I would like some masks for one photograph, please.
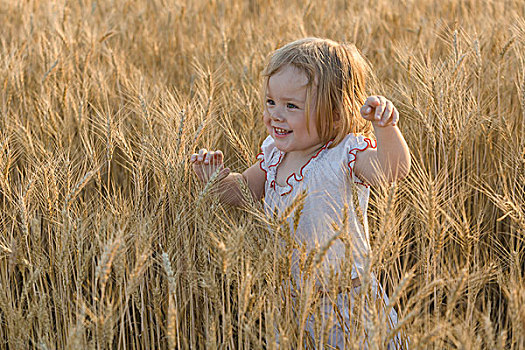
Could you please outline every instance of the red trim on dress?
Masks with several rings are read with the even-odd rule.
[[[293,185],[289,183],[289,181],[293,176],[296,182],[298,182],[304,180],[303,169],[314,159],[325,149],[331,144],[333,140],[331,140],[319,149],[317,153],[310,158],[301,168],[299,172],[300,178],[298,179],[295,172],[290,175],[286,180],[286,184],[290,187],[290,190],[286,192],[281,194],[281,196],[287,195],[293,191]],[[275,181],[273,184],[275,190]]]
[[[259,166],[261,170],[265,172],[265,174],[267,174],[267,170],[265,170],[262,166],[262,164],[264,160],[264,154],[265,153],[261,152],[256,155],[256,159],[257,159],[259,159],[259,162]],[[258,158],[260,157],[258,156],[263,156],[260,159]]]
[[[280,151],[279,150],[280,154],[278,161],[274,164],[268,166],[268,168],[277,166],[282,160],[282,158],[285,153]]]
[[[274,164],[269,165],[268,168],[269,170],[269,168],[277,166],[282,160],[282,158],[284,154],[284,152],[279,151],[280,153],[279,157],[276,163]],[[275,191],[275,180],[272,180],[271,184],[270,182],[270,187],[272,187]],[[262,168],[262,162],[261,160],[260,166],[263,171],[267,174],[267,171]],[[263,154],[263,152],[259,153],[262,154]],[[264,161],[264,158],[263,159]]]
[[[300,178],[297,177],[296,173],[292,173],[286,180],[286,184],[290,187],[290,190],[281,194],[281,196],[287,195],[293,191],[293,185],[288,182],[293,176],[296,182],[304,180],[303,170],[311,161],[319,156],[319,154],[331,144],[333,140],[331,140],[318,150],[301,168],[299,172]],[[356,162],[356,155],[357,151],[365,151],[368,147],[373,148],[377,148],[377,141],[367,138],[363,138],[367,145],[362,148],[355,147],[349,151],[349,155],[353,157],[348,163],[348,166],[350,170],[350,175],[353,179],[353,169],[351,163]],[[276,163],[269,165],[268,168],[275,167],[280,164],[285,153],[280,151],[279,158]],[[263,157],[261,160],[259,166],[267,175],[267,171],[262,167],[262,163],[264,160],[264,156],[263,151],[256,155],[258,158],[261,154]],[[370,185],[363,182],[356,176],[359,181],[355,181],[356,184],[362,185],[368,188]],[[276,180],[271,180],[270,187],[276,190]]]
[[[355,162],[356,160],[356,155],[357,151],[363,151],[367,149],[369,147],[373,148],[377,148],[377,142],[376,140],[372,140],[368,138],[364,138],[365,143],[366,141],[366,145],[365,147],[361,149],[357,147],[354,148],[349,151],[349,155],[353,157],[348,163],[348,166],[350,170],[350,175],[352,179],[353,177],[353,168],[351,164]],[[357,184],[363,185],[364,186],[368,188],[370,185],[365,183],[362,181],[356,176],[356,178],[360,181],[353,181]]]

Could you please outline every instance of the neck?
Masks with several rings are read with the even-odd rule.
[[[325,144],[326,143],[321,143],[304,150],[287,152],[285,156],[289,159],[295,159],[299,160],[308,159],[315,155]]]

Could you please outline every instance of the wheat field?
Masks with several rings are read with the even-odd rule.
[[[258,202],[242,210],[219,205],[209,186],[197,183],[188,160],[191,154],[203,146],[225,151],[226,165],[239,172],[253,163],[265,134],[260,93],[261,72],[267,55],[276,48],[299,37],[316,36],[355,43],[371,63],[376,77],[369,88],[370,94],[385,94],[401,112],[400,127],[413,153],[411,175],[395,185],[373,188],[369,214],[372,253],[370,269],[378,276],[399,316],[398,328],[389,331],[380,312],[372,312],[370,322],[361,322],[367,289],[363,287],[351,313],[356,323],[348,335],[348,349],[358,349],[365,340],[370,349],[383,349],[397,333],[409,340],[411,349],[525,349],[525,3],[520,0],[374,0],[366,2],[339,0],[285,1],[266,0],[8,1],[0,1],[0,349],[22,349],[172,349],[227,348],[258,349],[322,347],[330,325],[318,322],[319,305],[311,287],[294,296],[289,285],[291,248],[300,249],[304,272],[315,270],[324,247],[310,251],[292,241],[278,218],[265,218]],[[310,338],[304,328],[307,318],[314,317],[317,338]],[[344,276],[333,276],[334,293],[350,281]]]

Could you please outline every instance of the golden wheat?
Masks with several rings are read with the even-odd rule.
[[[395,308],[400,316],[397,328],[388,330],[384,314],[376,310],[369,281],[365,278],[351,308],[355,325],[349,332],[346,347],[356,349],[366,342],[370,348],[383,349],[398,333],[410,341],[412,349],[525,349],[525,4],[520,0],[372,1],[367,3],[344,0],[279,2],[274,0],[180,1],[0,1],[0,242],[0,348],[247,348],[262,349],[314,347],[325,341],[338,312],[325,321],[311,276],[330,243],[309,251],[291,238],[285,216],[300,221],[301,199],[296,200],[284,217],[264,218],[261,204],[250,202],[241,210],[219,206],[210,187],[196,182],[187,158],[201,147],[224,150],[226,166],[237,172],[251,164],[266,133],[261,121],[260,73],[268,53],[288,41],[308,35],[353,42],[373,64],[375,76],[368,91],[389,96],[401,112],[400,126],[412,151],[413,167],[409,176],[398,184],[374,188],[368,212],[372,252],[368,266],[391,297],[387,310]],[[351,255],[338,273],[329,274],[331,300],[340,291],[351,287]],[[298,249],[300,265],[309,279],[300,292],[290,281],[291,249]],[[319,338],[311,340],[305,329],[308,319]],[[351,246],[342,227],[339,238]],[[369,304],[373,314],[367,316],[363,305]]]

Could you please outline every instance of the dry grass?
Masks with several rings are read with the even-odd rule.
[[[391,188],[375,188],[370,213],[373,254],[372,266],[400,312],[400,328],[410,339],[414,349],[525,349],[525,5],[521,0],[388,1],[354,2],[340,0],[316,1],[250,1],[4,1],[0,2],[0,233],[0,347],[14,349],[41,348],[275,348],[276,328],[282,348],[311,343],[303,329],[307,316],[318,313],[315,293],[307,286],[295,300],[286,281],[290,273],[288,250],[294,245],[282,227],[269,234],[255,202],[247,213],[222,207],[196,183],[187,160],[193,151],[204,145],[225,150],[227,165],[238,171],[251,163],[264,136],[259,95],[260,73],[267,53],[291,39],[312,35],[354,42],[372,62],[378,81],[372,91],[390,96],[402,113],[401,127],[412,150],[414,167],[408,179]],[[352,314],[357,323],[349,340],[362,339],[367,331],[370,348],[384,348],[391,337],[379,313],[374,314],[370,324],[364,324],[360,307]],[[315,268],[317,252],[301,248],[305,272]],[[334,291],[350,282],[343,277],[334,279]],[[323,335],[327,331],[317,322],[316,331]],[[363,305],[365,292],[355,305]],[[278,217],[270,223],[279,228]]]

